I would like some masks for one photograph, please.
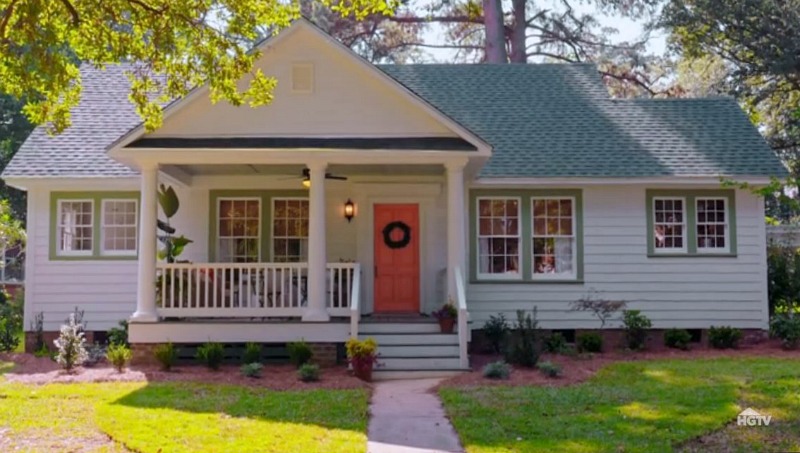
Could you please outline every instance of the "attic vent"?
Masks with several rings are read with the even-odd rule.
[[[314,69],[312,64],[308,63],[298,63],[292,65],[292,93],[312,93],[314,84]]]

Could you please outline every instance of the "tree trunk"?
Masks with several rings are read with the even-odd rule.
[[[486,62],[491,63],[508,63],[508,58],[505,45],[505,33],[503,19],[503,13],[501,0],[482,0],[485,22],[486,37],[485,42]]]
[[[512,0],[512,11],[513,19],[510,40],[511,49],[510,56],[511,63],[527,63],[526,40],[526,0]]]

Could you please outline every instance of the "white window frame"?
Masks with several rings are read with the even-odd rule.
[[[275,242],[276,239],[283,239],[287,240],[294,239],[306,239],[307,243],[310,241],[310,199],[307,197],[273,197],[270,202],[271,204],[271,217],[269,226],[270,230],[270,257],[273,262],[288,263],[295,263],[288,261],[276,261]],[[276,211],[275,206],[277,201],[290,201],[292,200],[305,201],[309,203],[309,235],[304,238],[300,236],[275,236],[274,231],[276,216]],[[306,261],[301,261],[298,263],[307,263],[307,258]]]
[[[730,253],[730,206],[728,197],[722,196],[705,196],[701,197],[695,197],[694,201],[695,205],[694,233],[696,250],[698,254],[707,254]],[[725,247],[700,247],[700,236],[698,233],[697,228],[702,225],[720,225],[720,222],[699,222],[699,216],[698,203],[702,201],[719,201],[723,201],[725,221],[723,222]]]
[[[252,236],[221,236],[221,230],[220,223],[222,211],[221,206],[223,201],[253,201],[258,203],[258,216],[257,243],[256,247],[258,255],[255,262],[262,262],[263,221],[263,201],[261,197],[253,196],[231,196],[227,197],[216,197],[216,219],[213,220],[216,222],[216,257],[218,262],[223,255],[220,245],[222,239],[252,239]]]
[[[65,198],[57,200],[56,221],[56,242],[55,247],[57,256],[92,256],[97,245],[95,242],[95,204],[93,199],[89,198]],[[88,226],[91,232],[91,239],[92,247],[88,250],[63,250],[63,229],[65,225],[62,223],[63,215],[63,207],[65,203],[86,203],[87,201],[90,205],[90,222]],[[80,227],[85,227],[88,225],[80,225]]]
[[[518,196],[478,196],[475,201],[476,205],[475,227],[476,235],[476,255],[475,259],[476,267],[476,277],[480,280],[508,280],[515,281],[523,279],[523,271],[524,267],[523,258],[523,222],[522,197]],[[480,228],[480,203],[485,200],[489,201],[496,200],[504,200],[502,201],[516,200],[518,208],[517,218],[518,222],[518,232],[516,236],[511,235],[499,236],[489,235],[491,236],[481,235]],[[480,265],[480,244],[482,238],[500,238],[511,239],[516,238],[518,241],[518,251],[517,255],[518,271],[516,274],[507,272],[503,273],[482,273]]]
[[[687,197],[678,196],[654,196],[652,199],[652,230],[647,233],[651,235],[653,242],[653,253],[665,255],[674,254],[688,254],[689,230]],[[682,226],[683,236],[682,247],[660,248],[657,245],[657,239],[655,236],[655,229],[658,224],[665,225]],[[657,201],[674,201],[679,199],[682,203],[682,223],[672,222],[657,222],[656,217],[656,205]]]
[[[573,196],[533,196],[530,200],[530,243],[531,247],[530,254],[530,271],[532,280],[545,281],[555,280],[559,281],[566,280],[577,280],[578,257],[578,253],[576,206],[576,198]],[[538,200],[546,201],[549,200],[571,200],[571,218],[572,232],[571,236],[553,235],[538,236],[538,238],[572,238],[572,272],[559,274],[557,273],[535,273],[534,245],[534,241],[537,237],[535,233],[534,202]]]
[[[99,245],[100,255],[107,256],[136,256],[138,251],[139,217],[139,201],[135,198],[101,198],[100,221],[100,243]],[[133,227],[135,232],[134,237],[134,250],[105,250],[106,228],[107,227]],[[112,202],[134,202],[134,223],[131,225],[127,224],[121,225],[106,225],[106,204]]]

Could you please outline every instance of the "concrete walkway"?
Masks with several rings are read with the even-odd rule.
[[[464,451],[452,426],[446,417],[442,405],[432,389],[441,380],[437,379],[421,379],[417,380],[398,380],[378,382],[375,387],[370,406],[371,416],[368,427],[368,453],[447,453]]]

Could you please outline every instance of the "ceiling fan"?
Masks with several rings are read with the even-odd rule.
[[[302,183],[305,188],[310,188],[311,184],[311,180],[310,171],[308,168],[304,168],[302,172]],[[344,176],[334,175],[330,173],[325,173],[325,179],[334,180],[346,181],[348,178]]]

